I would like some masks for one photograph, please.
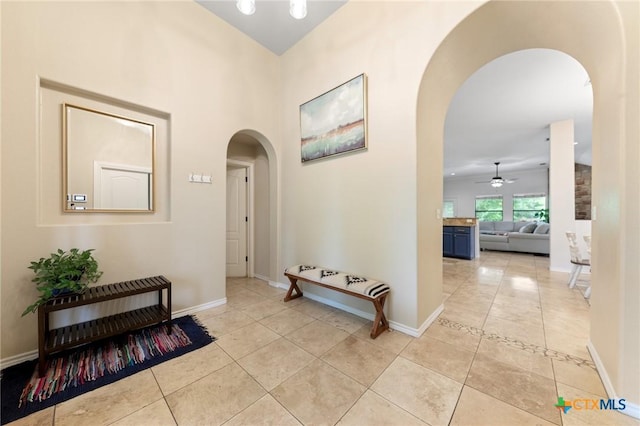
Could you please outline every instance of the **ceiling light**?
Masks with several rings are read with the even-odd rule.
[[[237,3],[236,3],[238,10],[242,13],[246,15],[251,15],[255,13],[255,0],[237,0]]]
[[[492,187],[497,188],[501,187],[503,184],[504,180],[499,176],[498,169],[500,162],[495,162],[496,170],[496,175],[491,179],[490,183]]]
[[[455,176],[455,172],[453,172],[452,171],[451,176]]]
[[[293,18],[298,19],[302,19],[306,17],[307,13],[307,4],[306,0],[290,0],[290,14]]]
[[[574,141],[573,145],[577,145],[579,143],[576,141]]]

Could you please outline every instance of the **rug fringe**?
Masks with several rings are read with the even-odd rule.
[[[170,335],[166,323],[156,327],[129,333],[123,341],[113,340],[97,347],[92,347],[50,360],[47,364],[46,372],[42,377],[38,377],[37,365],[29,382],[25,385],[18,404],[19,408],[28,402],[43,401],[55,394],[71,387],[76,387],[88,382],[96,380],[108,374],[114,374],[127,367],[141,364],[146,360],[169,353],[192,344],[191,340],[178,325],[173,324]]]
[[[215,337],[210,334],[208,327],[206,327],[196,315],[191,315],[192,319],[196,326],[197,326],[207,335],[211,338],[211,342],[215,341],[218,339]]]

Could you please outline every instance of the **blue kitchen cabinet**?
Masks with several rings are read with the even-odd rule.
[[[475,226],[443,226],[443,256],[448,257],[462,258],[470,260],[475,258]]]

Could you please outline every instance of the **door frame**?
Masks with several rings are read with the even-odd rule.
[[[254,278],[254,180],[254,164],[251,162],[237,160],[227,159],[227,167],[232,166],[246,169],[246,174],[248,181],[246,194],[247,198],[246,202],[248,219],[247,224],[247,240],[246,244],[248,260],[247,265],[247,277]],[[225,172],[225,189],[226,187],[226,174]]]

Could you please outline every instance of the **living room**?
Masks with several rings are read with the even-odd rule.
[[[552,187],[563,194],[573,192],[586,195],[576,198],[576,217],[561,209],[556,210],[557,223],[568,222],[556,232],[577,231],[579,241],[591,234],[590,224],[591,198],[590,180],[592,156],[591,152],[593,96],[588,74],[579,62],[562,52],[545,49],[530,49],[509,54],[493,60],[474,73],[460,88],[452,100],[445,125],[443,217],[477,217],[480,232],[476,245],[479,249],[520,252],[544,255],[550,255],[550,227],[524,227],[527,221],[547,222],[554,209],[550,197]],[[550,124],[568,118],[572,119],[574,141],[568,159],[556,155],[558,140],[550,141]],[[570,269],[566,255],[568,248],[566,244],[555,248],[552,270],[565,271]],[[550,182],[551,167],[562,170],[563,178]],[[585,169],[588,175],[578,174],[569,180],[575,168]],[[589,187],[579,183],[572,189],[571,181],[584,182],[586,175]],[[587,217],[580,217],[578,205],[589,213]]]

